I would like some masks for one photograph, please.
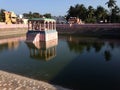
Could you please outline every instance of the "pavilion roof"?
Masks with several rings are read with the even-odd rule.
[[[54,21],[55,23],[55,20],[50,18],[31,18],[33,19],[29,19],[29,21]]]

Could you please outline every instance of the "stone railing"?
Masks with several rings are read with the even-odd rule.
[[[26,24],[0,24],[0,29],[11,28],[27,28],[29,26]]]
[[[116,23],[112,24],[113,23],[109,23],[107,24],[57,24],[57,30],[62,29],[64,30],[69,29],[74,29],[87,28],[120,28],[120,23]]]

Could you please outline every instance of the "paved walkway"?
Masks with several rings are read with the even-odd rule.
[[[42,81],[39,81],[24,77],[14,74],[3,71],[0,70],[0,90],[69,90],[58,86],[52,85]]]

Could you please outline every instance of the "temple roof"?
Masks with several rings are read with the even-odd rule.
[[[55,23],[55,20],[54,19],[46,18],[31,18],[33,19],[29,19],[29,21],[35,21],[33,20],[38,21],[54,21]]]

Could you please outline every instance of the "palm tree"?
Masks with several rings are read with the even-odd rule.
[[[107,4],[108,8],[109,8],[111,13],[110,17],[110,21],[111,21],[112,15],[112,10],[116,5],[116,1],[114,0],[110,0],[104,4]]]
[[[68,15],[67,13],[67,19],[70,17],[78,17],[83,20],[86,18],[86,11],[87,11],[84,5],[82,4],[78,5],[80,4],[76,4],[73,8],[73,6],[70,6],[69,10],[67,11]]]
[[[105,19],[107,15],[107,10],[101,6],[98,6],[95,12],[97,20],[100,21],[101,20],[105,20]]]
[[[110,61],[112,56],[111,52],[109,50],[105,50],[104,53],[104,57],[106,61]]]
[[[92,18],[94,14],[94,8],[91,6],[89,6],[88,9],[88,18]]]
[[[85,6],[82,4],[80,5],[79,6],[78,10],[79,14],[78,14],[80,19],[82,19],[84,21],[85,20],[87,15],[86,14],[87,10]]]
[[[67,10],[68,16],[75,17],[74,14],[75,16],[74,12],[75,14],[75,8],[72,6],[71,5],[68,11]]]
[[[117,22],[119,20],[117,18],[120,13],[120,8],[117,6],[115,6],[112,10],[112,16],[111,14],[112,18],[112,22]]]
[[[107,4],[108,8],[112,9],[115,5],[116,7],[116,1],[114,0],[110,0],[104,4]]]
[[[95,14],[95,10],[92,6],[88,6],[87,13],[86,11],[87,19],[86,17],[85,22],[90,23],[95,23],[96,21]]]

